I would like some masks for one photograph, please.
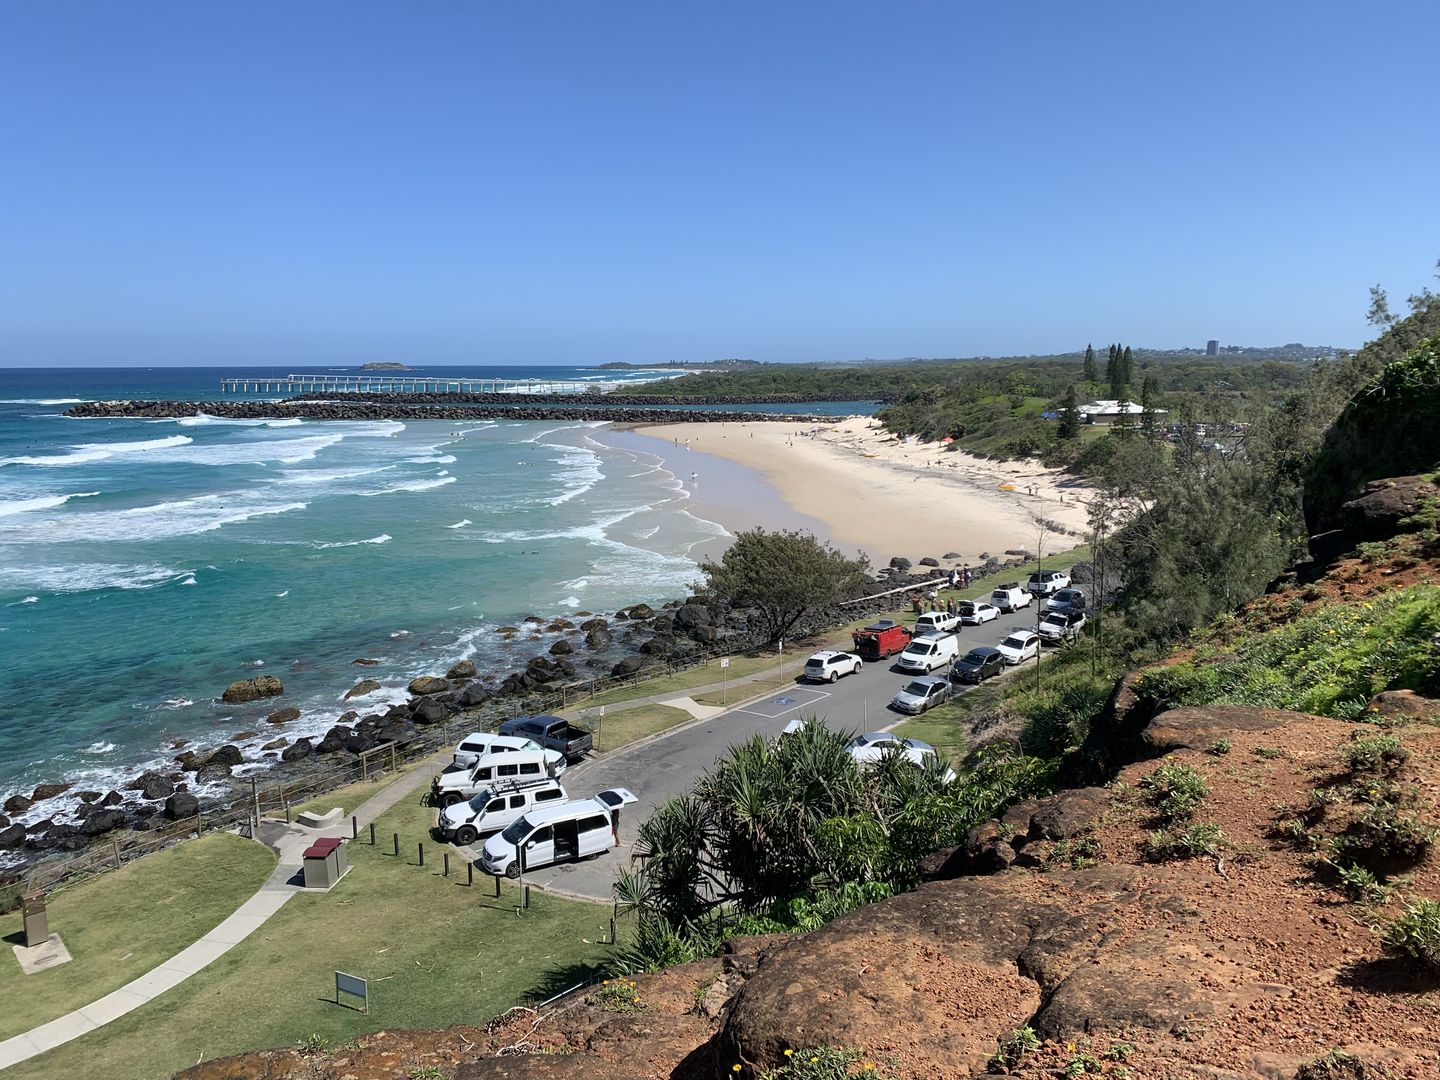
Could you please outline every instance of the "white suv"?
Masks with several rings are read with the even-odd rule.
[[[834,684],[842,675],[858,673],[863,665],[861,658],[853,654],[826,650],[816,653],[806,661],[803,671],[803,677],[812,681],[827,681]]]
[[[920,636],[925,634],[952,633],[956,631],[960,624],[960,616],[937,610],[923,614],[918,617],[912,636]]]
[[[1033,594],[1047,596],[1069,587],[1072,582],[1068,572],[1056,570],[1043,570],[1030,575],[1027,586],[1028,590]]]

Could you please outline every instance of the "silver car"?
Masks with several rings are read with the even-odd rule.
[[[917,715],[950,699],[951,689],[948,679],[936,676],[925,676],[913,680],[894,696],[891,704],[899,711]]]

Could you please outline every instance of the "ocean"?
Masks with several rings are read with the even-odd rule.
[[[66,418],[61,411],[74,401],[112,398],[217,399],[221,375],[267,372],[196,369],[0,370],[0,685],[0,800],[53,780],[104,792],[173,757],[177,739],[203,748],[264,727],[262,716],[279,706],[297,706],[303,717],[281,729],[288,738],[325,731],[348,706],[366,710],[403,698],[407,681],[471,657],[482,672],[503,673],[548,647],[549,641],[503,640],[496,631],[531,614],[551,618],[682,595],[696,578],[696,549],[725,537],[724,528],[689,512],[690,491],[658,458],[627,443],[607,446],[600,425],[561,422],[224,420],[203,415],[157,420]],[[664,378],[670,372],[518,367],[440,370],[454,377],[584,379],[605,385]],[[218,696],[231,681],[265,672],[283,679],[285,697],[249,706],[224,706]],[[347,704],[340,698],[361,677],[377,678],[384,689]],[[64,798],[40,804],[17,820],[55,813]],[[276,729],[243,741],[249,757]]]

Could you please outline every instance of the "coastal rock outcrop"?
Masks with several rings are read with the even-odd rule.
[[[231,774],[232,768],[243,763],[243,755],[240,749],[232,744],[224,744],[200,763],[196,771],[196,782],[204,783],[228,778]]]
[[[283,750],[280,756],[283,761],[292,762],[308,759],[312,753],[312,744],[310,739],[302,737]]]
[[[16,850],[24,846],[26,835],[26,830],[24,826],[18,823],[10,823],[0,830],[0,850]]]
[[[263,675],[250,679],[238,680],[229,685],[222,695],[222,700],[228,704],[241,704],[259,700],[266,697],[278,696],[284,693],[283,685],[280,679],[271,675]]]
[[[301,714],[299,709],[294,707],[286,707],[271,713],[266,718],[266,723],[273,725],[278,725],[291,722],[298,719]]]
[[[453,680],[473,679],[477,673],[475,663],[467,658],[457,662],[449,668],[446,674],[446,679]]]
[[[200,804],[196,796],[187,792],[176,792],[167,798],[164,805],[164,816],[173,822],[196,816],[199,812]]]
[[[357,683],[344,694],[342,700],[348,701],[354,698],[367,695],[382,689],[382,684],[375,679],[364,679]]]
[[[425,696],[443,693],[450,688],[447,679],[435,676],[421,676],[409,682],[408,691],[415,696]]]

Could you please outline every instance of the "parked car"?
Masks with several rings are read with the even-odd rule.
[[[600,792],[594,798],[536,808],[526,813],[501,832],[487,839],[478,860],[484,872],[516,879],[521,872],[561,862],[579,860],[606,853],[618,844],[619,809],[638,800],[627,789],[617,788]]]
[[[997,646],[997,650],[1004,656],[1007,664],[1016,665],[1037,656],[1039,652],[1040,640],[1037,634],[1031,631],[1016,631],[1008,636]]]
[[[529,780],[499,781],[484,788],[469,800],[457,803],[442,810],[437,823],[437,830],[442,840],[464,846],[472,845],[482,836],[502,830],[525,813],[536,807],[567,802],[568,796],[563,786],[553,777]]]
[[[954,681],[977,684],[988,678],[1001,673],[1006,666],[1006,658],[998,649],[986,646],[974,648],[953,663],[949,677]]]
[[[592,750],[593,738],[591,731],[576,726],[560,717],[548,715],[529,717],[518,717],[500,724],[499,731],[503,734],[529,738],[542,747],[562,753],[568,763],[574,763],[584,758]]]
[[[950,699],[951,693],[949,681],[943,677],[933,676],[925,676],[913,680],[895,695],[891,704],[899,711],[917,715]]]
[[[1030,575],[1027,586],[1030,592],[1037,595],[1047,596],[1071,585],[1070,575],[1066,571],[1054,570],[1042,570]]]
[[[892,620],[880,620],[852,633],[856,653],[865,661],[876,661],[883,660],[904,650],[911,640],[911,634],[908,628]]]
[[[1082,611],[1053,611],[1046,614],[1037,625],[1037,633],[1045,642],[1054,643],[1074,639],[1086,623],[1086,614]]]
[[[912,639],[896,661],[896,665],[903,670],[920,672],[928,674],[950,662],[958,653],[958,639],[952,635],[926,635]]]
[[[1032,603],[1033,597],[1031,593],[1021,588],[1019,582],[1013,582],[1000,585],[991,593],[991,602],[1002,613],[1008,613],[1028,606]]]
[[[537,747],[482,756],[471,768],[443,772],[433,778],[431,791],[433,803],[446,807],[471,799],[483,788],[495,781],[513,779],[519,780],[561,776],[567,766],[564,755],[557,751]]]
[[[931,611],[918,616],[913,633],[915,637],[928,634],[937,634],[954,633],[961,623],[958,616],[943,611]]]
[[[1087,598],[1084,592],[1078,589],[1072,587],[1060,589],[1046,600],[1046,607],[1050,610],[1084,610],[1087,606]]]
[[[847,747],[850,756],[862,767],[879,762],[887,753],[899,753],[917,767],[923,765],[928,759],[940,757],[935,748],[929,744],[917,739],[905,739],[888,732],[872,732],[860,735],[851,740]],[[955,774],[947,768],[947,779],[953,779]]]
[[[963,601],[958,606],[958,611],[960,622],[965,625],[979,625],[985,622],[994,620],[999,614],[999,610],[992,604],[980,601]]]
[[[826,650],[812,655],[805,663],[802,674],[806,680],[835,683],[842,675],[859,673],[863,666],[861,658],[856,654]]]
[[[446,772],[472,768],[486,754],[537,748],[538,744],[528,738],[490,733],[477,732],[466,736],[457,746],[452,758],[452,762],[446,768]]]

